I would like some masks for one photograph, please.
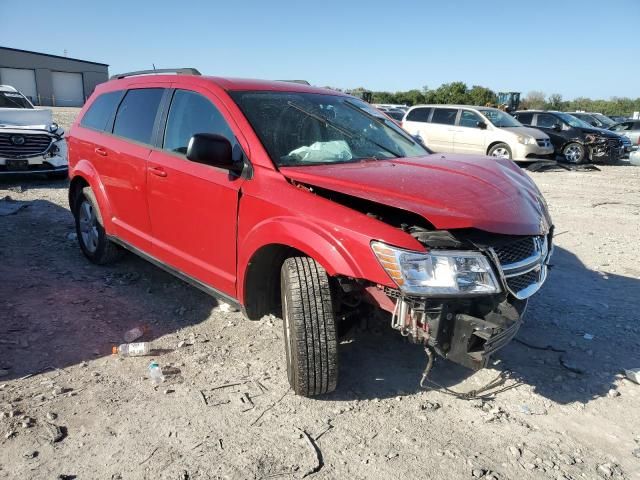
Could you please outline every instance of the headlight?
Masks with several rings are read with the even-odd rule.
[[[403,293],[415,295],[427,295],[434,296],[491,294],[500,292],[500,287],[489,262],[487,258],[479,252],[463,251],[433,250],[427,253],[415,252],[392,247],[379,242],[372,242],[371,246],[379,262]]]
[[[535,144],[537,143],[535,138],[532,137],[519,135],[517,138],[517,140],[519,143],[527,145],[528,144]]]

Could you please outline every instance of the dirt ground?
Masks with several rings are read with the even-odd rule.
[[[25,178],[0,179],[0,199],[8,195],[27,206],[12,215],[0,217],[0,477],[11,479],[230,479],[307,478],[321,479],[424,478],[547,479],[640,478],[640,386],[625,378],[622,369],[640,367],[640,167],[604,166],[600,172],[548,172],[531,174],[547,198],[556,226],[556,249],[548,282],[530,303],[525,324],[515,341],[498,353],[491,368],[473,373],[444,361],[437,361],[431,379],[458,392],[479,388],[503,372],[509,372],[504,385],[513,387],[487,400],[463,400],[437,390],[422,391],[417,384],[426,361],[422,348],[408,344],[386,325],[354,330],[340,344],[340,382],[336,392],[314,400],[294,396],[287,388],[281,320],[272,316],[253,323],[218,306],[215,300],[130,254],[111,267],[92,266],[79,251],[67,202],[67,182]],[[110,355],[112,345],[122,343],[123,332],[141,323],[150,326],[145,337],[156,349],[153,357],[120,358]],[[147,366],[153,358],[163,367],[166,381],[155,387],[147,377]],[[68,125],[76,110],[57,109],[58,122]]]

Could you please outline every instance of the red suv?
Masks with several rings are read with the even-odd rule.
[[[383,316],[406,337],[445,358],[475,369],[485,366],[490,354],[505,345],[517,333],[528,299],[545,281],[551,249],[552,225],[544,199],[532,181],[512,161],[482,157],[433,154],[378,110],[353,96],[296,83],[206,77],[189,68],[166,74],[156,71],[120,75],[98,87],[80,113],[69,134],[70,202],[82,251],[93,262],[102,264],[115,260],[124,247],[239,309],[251,320],[272,312],[283,317],[289,382],[298,395],[316,395],[334,390],[338,376],[338,323],[356,315]]]

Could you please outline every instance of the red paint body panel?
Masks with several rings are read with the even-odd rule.
[[[421,215],[438,229],[475,228],[494,233],[520,235],[540,235],[548,231],[548,222],[542,220],[543,208],[537,200],[539,193],[535,185],[513,162],[484,157],[459,156],[434,154],[427,157],[381,161],[364,161],[360,163],[281,168],[281,172],[286,176],[297,181],[400,208]]]
[[[247,295],[244,287],[247,268],[255,254],[268,245],[279,244],[295,248],[317,260],[331,274],[364,279],[376,284],[394,287],[393,282],[377,261],[370,247],[371,240],[378,240],[410,250],[425,251],[424,247],[409,234],[369,216],[333,202],[292,184],[287,178],[415,212],[440,229],[475,228],[498,233],[529,235],[542,233],[548,220],[538,200],[539,193],[533,183],[512,163],[491,159],[432,155],[427,157],[351,164],[276,169],[247,120],[227,93],[231,90],[268,90],[339,94],[332,91],[291,83],[179,75],[126,77],[100,85],[80,113],[68,136],[70,178],[83,177],[92,187],[102,214],[106,231],[178,270],[244,303]],[[251,164],[253,175],[249,179],[233,177],[228,172],[192,162],[154,147],[142,145],[80,126],[79,121],[98,95],[108,91],[158,86],[196,91],[208,98],[222,113]],[[96,148],[104,149],[106,156],[95,153]]]

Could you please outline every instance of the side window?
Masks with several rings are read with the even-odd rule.
[[[189,141],[192,136],[197,133],[214,133],[226,137],[231,143],[235,143],[235,138],[230,128],[220,112],[208,99],[197,93],[184,90],[176,90],[172,100],[167,120],[164,139],[163,149],[182,154],[186,154]]]
[[[631,122],[625,122],[614,126],[612,129],[612,130],[617,131],[625,131],[630,130],[633,128]]]
[[[424,123],[428,122],[428,119],[431,112],[432,108],[416,108],[412,110],[407,114],[406,121],[425,122]]]
[[[479,128],[477,123],[483,121],[479,115],[474,112],[467,110],[462,110],[459,121],[459,126],[464,127],[475,128]]]
[[[554,116],[549,114],[541,113],[537,115],[537,127],[544,128],[552,128],[557,123],[562,123]]]
[[[86,112],[80,122],[83,127],[91,128],[100,131],[104,131],[112,118],[115,111],[122,96],[122,91],[111,92],[105,93],[97,97]]]
[[[114,123],[113,132],[116,135],[139,142],[147,144],[151,144],[153,133],[153,129],[160,102],[164,93],[164,89],[158,88],[149,88],[145,89],[134,89],[127,92],[118,109]]]
[[[451,125],[455,125],[455,122],[458,110],[449,108],[435,108],[433,114],[432,118],[431,123]]]
[[[533,114],[524,112],[525,113],[516,113],[515,118],[523,124],[526,125],[530,125],[532,124]]]

